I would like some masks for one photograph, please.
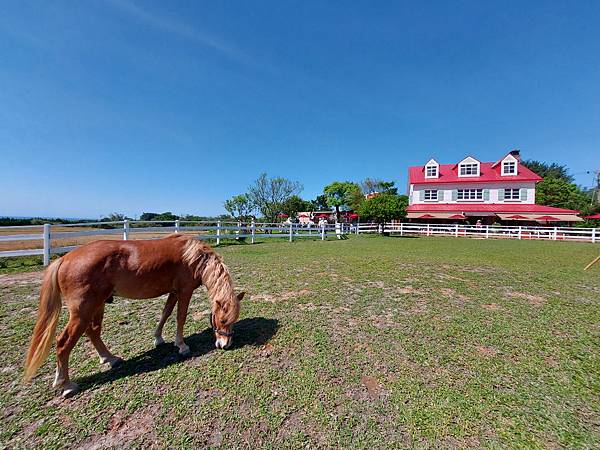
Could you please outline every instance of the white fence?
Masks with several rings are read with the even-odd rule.
[[[326,237],[335,236],[339,238],[350,231],[348,224],[328,224],[321,226],[307,226],[300,224],[265,223],[215,222],[166,221],[126,221],[106,222],[29,226],[20,226],[0,227],[0,245],[5,242],[39,241],[43,243],[42,248],[8,250],[0,251],[0,258],[20,256],[43,255],[44,265],[49,264],[51,254],[66,253],[79,245],[52,245],[59,241],[67,242],[76,238],[93,236],[116,235],[122,236],[122,240],[128,240],[138,233],[142,239],[152,239],[159,238],[161,234],[180,233],[193,233],[198,239],[215,240],[218,246],[223,239],[248,239],[253,244],[257,238],[287,238],[291,243],[294,239],[303,238],[311,238],[325,240]]]
[[[382,226],[375,224],[359,224],[351,230],[355,233],[386,233],[394,235],[446,236],[459,237],[506,239],[528,239],[562,241],[575,241],[596,243],[600,241],[600,230],[595,228],[553,227],[509,226],[486,226],[447,224],[394,223],[387,223]]]

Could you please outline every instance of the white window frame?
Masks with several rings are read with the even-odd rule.
[[[427,201],[438,201],[439,191],[436,189],[425,189],[424,192],[424,200]]]
[[[520,201],[521,199],[521,190],[518,188],[505,188],[504,191],[504,200],[507,201]],[[516,196],[515,194],[516,191]]]
[[[480,161],[471,156],[468,156],[462,160],[458,164],[458,177],[476,177],[480,176],[481,168]]]
[[[517,175],[517,162],[515,161],[510,160],[506,160],[502,162],[502,176],[511,175]],[[507,166],[511,168],[511,170],[507,170]]]
[[[425,168],[425,178],[438,178],[439,169],[437,165],[427,165]],[[429,173],[431,169],[432,173]]]
[[[470,188],[468,189],[457,189],[457,201],[483,201],[483,188],[476,188],[472,189]]]
[[[464,177],[469,176],[478,176],[479,174],[479,164],[477,163],[464,163],[460,165],[459,166],[459,175]]]

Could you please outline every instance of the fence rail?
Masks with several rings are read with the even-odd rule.
[[[291,242],[299,238],[311,238],[324,240],[328,237],[335,236],[339,238],[351,231],[347,224],[328,224],[320,226],[307,226],[300,224],[221,222],[163,221],[126,221],[106,222],[29,226],[16,226],[0,227],[0,245],[7,242],[19,242],[42,241],[41,248],[35,248],[0,250],[0,258],[9,257],[43,255],[44,265],[49,264],[51,254],[70,252],[83,243],[77,241],[95,236],[119,235],[124,240],[132,239],[136,234],[143,239],[155,239],[171,233],[193,233],[198,239],[215,240],[218,246],[223,239],[249,239],[252,244],[258,238],[285,238]]]
[[[484,226],[452,224],[388,223],[382,225],[372,224],[358,224],[352,231],[357,234],[364,233],[384,233],[403,236],[410,235],[467,237],[485,239],[551,240],[556,241],[575,241],[596,243],[600,242],[600,230],[595,228],[547,227],[513,226]]]

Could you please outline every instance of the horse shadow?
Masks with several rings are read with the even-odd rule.
[[[185,357],[180,355],[174,345],[167,343],[124,361],[121,365],[108,371],[100,372],[74,380],[78,383],[81,391],[86,390],[127,377],[156,371],[191,358],[202,356],[216,350],[214,343],[215,339],[213,331],[209,327],[201,332],[195,333],[184,338],[186,343],[190,348],[191,353]],[[275,334],[279,326],[278,320],[257,317],[240,320],[234,326],[235,335],[231,350],[249,346],[257,347],[266,344]]]

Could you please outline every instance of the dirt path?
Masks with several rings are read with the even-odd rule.
[[[18,285],[41,284],[43,272],[38,272],[13,273],[9,274],[0,274],[0,287],[4,287]]]

